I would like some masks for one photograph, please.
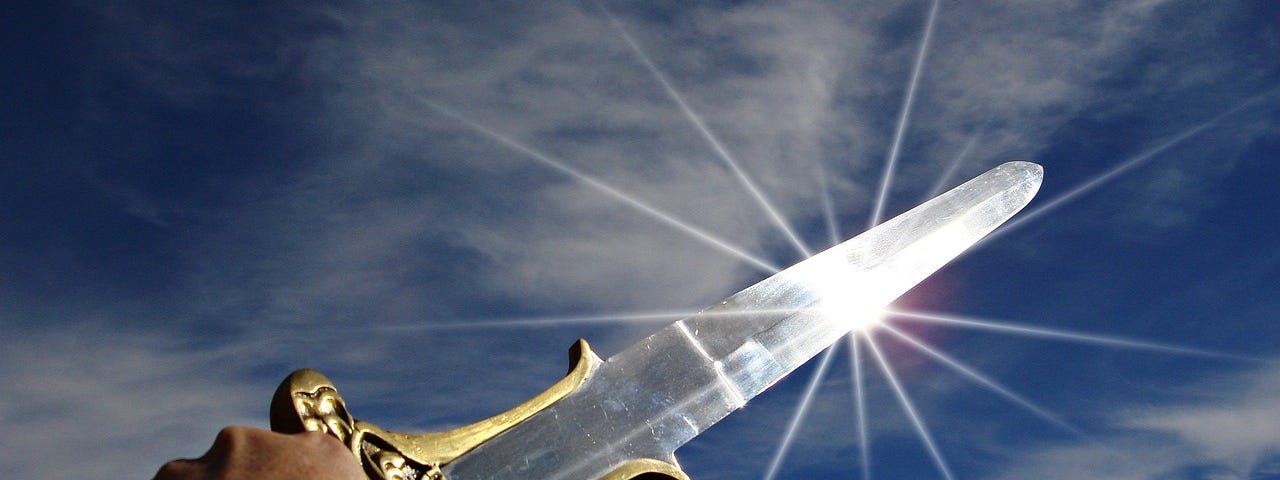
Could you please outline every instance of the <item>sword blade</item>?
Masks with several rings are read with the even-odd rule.
[[[1010,161],[856,237],[801,262],[731,296],[712,308],[667,326],[604,362],[578,390],[530,419],[448,464],[443,471],[450,480],[507,479],[595,479],[631,459],[652,458],[675,464],[674,451],[854,329],[871,327],[883,308],[967,249],[1024,207],[1038,190],[1043,172],[1039,165]]]

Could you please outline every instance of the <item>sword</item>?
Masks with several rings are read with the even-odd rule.
[[[271,401],[271,427],[280,432],[322,431],[335,436],[348,446],[372,479],[469,480],[506,479],[621,480],[641,477],[689,480],[676,461],[674,450],[734,411],[851,331],[874,329],[883,308],[970,247],[1024,207],[1040,188],[1042,167],[1029,162],[1011,162],[999,166],[864,233],[787,268],[690,317],[675,322],[602,362],[582,339],[570,350],[571,368],[566,377],[528,401],[494,417],[449,431],[411,434],[390,431],[352,417],[332,381],[313,370],[298,370],[283,381]]]

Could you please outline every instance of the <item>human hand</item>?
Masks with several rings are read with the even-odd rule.
[[[231,426],[219,432],[210,450],[203,456],[194,460],[180,459],[167,462],[155,475],[154,480],[248,480],[253,479],[272,480],[295,479],[324,480],[367,480],[354,455],[337,438],[318,432],[308,432],[287,435],[249,427]]]

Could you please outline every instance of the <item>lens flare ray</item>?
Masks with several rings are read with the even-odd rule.
[[[835,344],[824,352],[815,371],[810,379],[780,443],[768,466],[764,480],[773,480],[776,476],[786,455],[794,441],[796,434],[803,422],[819,387],[826,376],[827,371],[836,350]]]
[[[926,201],[936,196],[942,192],[946,185],[957,172],[959,168],[969,156],[974,148],[978,143],[982,135],[980,132],[970,137],[957,155],[952,160],[946,169],[926,195],[922,198],[921,202]]]
[[[882,324],[883,328],[908,344],[950,368],[974,381],[1027,410],[1042,419],[1083,439],[1089,439],[1088,435],[1063,420],[1058,416],[1048,411],[991,379],[918,339],[887,324]]]
[[[894,392],[940,472],[946,480],[954,480],[954,477],[929,432],[923,420],[916,411],[904,388],[902,387],[886,357],[881,353],[874,340],[869,333],[863,332],[872,353]]]
[[[850,348],[850,360],[853,379],[853,393],[855,405],[855,412],[859,443],[860,465],[863,480],[871,480],[871,472],[870,453],[871,447],[867,429],[866,413],[864,391],[864,378],[862,368],[862,363],[859,344],[857,335],[851,333],[846,339]]]
[[[1069,341],[1078,343],[1152,351],[1174,354],[1226,359],[1250,362],[1257,362],[1262,360],[1250,357],[1214,351],[1118,337],[1083,333],[1066,330],[1027,326],[1015,323],[991,321],[938,313],[900,310],[886,310],[893,318],[922,321],[1027,336]]]
[[[929,46],[941,0],[934,0],[931,5],[926,24],[923,37],[916,57],[906,94],[904,98],[883,175],[880,182],[877,196],[872,215],[868,224],[868,228],[878,225],[882,219],[885,205],[894,174],[901,147],[909,122],[911,110]]]
[[[829,178],[820,163],[816,163],[817,181],[819,185],[821,198],[821,203],[825,225],[827,230],[829,245],[832,246],[839,244],[840,240],[839,227],[834,208],[829,185]]]
[[[530,327],[552,327],[574,325],[606,323],[650,323],[667,322],[694,315],[697,311],[684,311],[656,312],[561,316],[462,320],[452,321],[447,323],[425,324],[424,323],[374,326],[376,330],[396,331],[413,330],[463,330],[497,328]]]
[[[974,246],[975,249],[980,247],[1007,233],[1060,207],[1138,167],[1160,154],[1196,136],[1219,123],[1224,119],[1244,109],[1254,103],[1280,90],[1280,86],[1252,96],[1210,119],[1180,132],[1161,143],[1107,170],[1052,200],[1044,204],[1023,212],[1020,216],[1005,224]]]
[[[537,161],[640,211],[645,214],[724,252],[743,260],[770,274],[780,271],[778,267],[731,244],[648,204],[566,164],[489,127],[472,120],[443,105],[419,96],[415,98],[434,111],[451,118],[492,139]]]
[[[737,179],[804,258],[812,256],[813,252],[808,248],[788,222],[777,210],[745,172],[716,136],[684,98],[641,46],[626,30],[620,21],[601,4],[597,1],[597,5],[608,18],[612,26],[646,68],[650,72],[710,146],[716,154],[726,165]]]
[[[604,313],[600,314],[543,316],[512,318],[480,318],[437,323],[384,324],[371,327],[362,327],[363,330],[391,331],[434,330],[463,330],[497,328],[530,327],[553,327],[573,325],[611,323],[655,323],[668,322],[697,315],[709,317],[740,317],[754,315],[774,315],[796,313],[792,310],[770,309],[756,309],[754,310],[680,310],[645,312]]]

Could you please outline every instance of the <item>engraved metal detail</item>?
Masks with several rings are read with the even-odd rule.
[[[411,434],[387,431],[376,425],[355,419],[348,411],[346,404],[330,380],[318,372],[306,369],[296,371],[282,382],[272,401],[270,418],[272,430],[287,433],[316,431],[329,434],[343,442],[362,465],[371,480],[447,480],[442,471],[442,467],[500,434],[535,415],[578,389],[601,362],[585,341],[580,340],[570,350],[570,368],[566,377],[535,397],[503,413],[479,422],[448,431]],[[673,467],[664,463],[662,468],[651,473],[667,474]],[[632,468],[637,475],[647,472]]]

